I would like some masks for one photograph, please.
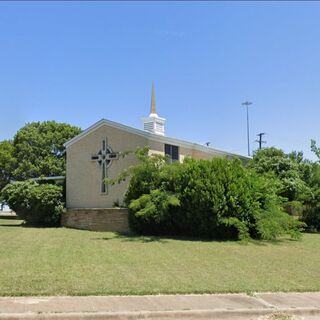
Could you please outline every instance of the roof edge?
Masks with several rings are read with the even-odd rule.
[[[244,159],[251,159],[251,157],[229,152],[223,150],[217,149],[210,147],[204,146],[197,143],[190,142],[183,140],[170,137],[166,136],[162,136],[138,129],[125,125],[109,120],[105,119],[101,119],[86,129],[76,136],[65,143],[64,144],[65,149],[70,146],[84,137],[93,131],[99,128],[104,125],[110,126],[114,128],[123,130],[127,132],[141,136],[153,141],[170,142],[168,143],[177,144],[189,148],[193,148],[199,151],[215,154],[219,154],[225,156],[231,156],[238,157]]]

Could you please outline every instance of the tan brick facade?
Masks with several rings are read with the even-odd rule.
[[[108,144],[114,152],[133,151],[138,147],[142,147],[147,145],[147,139],[139,136],[130,134],[114,128],[106,126],[102,126],[67,148],[67,173],[66,177],[67,203],[67,208],[112,208],[115,202],[122,202],[124,194],[128,185],[128,181],[108,187],[108,193],[102,194],[100,189],[101,181],[101,169],[96,161],[91,161],[91,156],[97,153],[101,148],[102,139],[107,138]],[[135,156],[131,154],[122,159],[121,157],[117,160],[113,160],[107,171],[109,178],[115,178],[121,173],[123,169],[128,167],[137,163]]]
[[[117,232],[126,233],[130,231],[128,221],[128,213],[127,209],[109,208],[110,209],[92,208],[87,209],[83,208],[84,209],[69,209],[62,215],[61,226],[95,231],[110,231]]]
[[[122,125],[108,120],[103,119],[70,141],[65,144],[67,156],[66,185],[66,196],[67,208],[112,208],[116,204],[123,204],[123,198],[128,186],[128,181],[114,185],[109,185],[107,193],[101,193],[101,165],[91,159],[101,148],[103,139],[107,139],[107,144],[115,152],[134,151],[139,147],[149,146],[151,153],[164,154],[165,143],[178,146],[179,150],[179,160],[181,161],[187,156],[199,159],[209,159],[213,157],[233,157],[238,155],[236,155],[197,144],[154,134]],[[125,169],[133,165],[137,164],[138,160],[132,154],[112,161],[107,171],[108,178],[116,178]]]

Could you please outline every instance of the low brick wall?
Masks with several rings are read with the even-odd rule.
[[[62,215],[61,224],[62,226],[66,227],[96,231],[130,232],[128,221],[128,209],[118,208],[78,208],[76,209],[69,209]]]

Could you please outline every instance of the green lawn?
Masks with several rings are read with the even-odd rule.
[[[37,295],[97,295],[122,294],[193,293],[275,291],[311,291],[320,290],[320,234],[305,234],[302,241],[252,242],[246,245],[236,242],[223,242],[146,237],[128,237],[106,232],[93,232],[60,228],[32,228],[20,226],[21,221],[1,218],[0,223],[0,296]]]

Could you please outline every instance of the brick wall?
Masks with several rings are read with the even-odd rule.
[[[69,209],[62,215],[61,224],[62,226],[67,227],[96,231],[130,232],[128,221],[128,213],[127,209],[119,208],[81,208],[79,209]]]

